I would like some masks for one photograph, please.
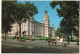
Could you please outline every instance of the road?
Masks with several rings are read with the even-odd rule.
[[[44,40],[34,40],[32,41],[28,40],[24,42],[22,42],[14,40],[8,40],[6,41],[2,40],[2,53],[79,53],[79,47],[80,46],[76,45],[71,44],[73,45],[69,44],[71,45],[67,45],[67,47],[59,46],[60,47],[53,45],[54,46],[49,46],[47,42]]]

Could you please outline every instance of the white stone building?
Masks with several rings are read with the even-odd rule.
[[[38,22],[34,20],[34,17],[30,17],[30,20],[28,20],[25,22],[21,24],[21,35],[24,35],[22,34],[25,30],[25,35],[32,36],[36,36],[49,37],[50,36],[55,37],[55,32],[53,24],[52,27],[50,27],[49,22],[49,17],[47,11],[45,11],[45,13],[43,17],[43,23]],[[13,26],[12,29],[11,33],[10,31],[8,35],[13,36],[17,33],[15,32],[17,32],[19,36],[19,25],[16,23],[11,26]]]

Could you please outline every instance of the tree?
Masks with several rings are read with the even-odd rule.
[[[63,17],[63,18],[60,24],[60,25],[62,32],[65,32],[69,36],[69,35],[72,36],[71,34],[72,32],[73,31],[76,34],[76,32],[77,32],[77,34],[79,36],[79,31],[78,30],[76,30],[75,26],[78,27],[79,30],[79,21],[78,20],[79,20],[79,2],[78,1],[71,1],[69,2],[67,1],[66,3],[65,1],[59,1],[58,3],[57,1],[54,2],[54,1],[50,3],[51,7],[54,8],[58,5],[61,7],[56,9],[58,13],[59,17]],[[72,40],[72,37],[71,40]],[[75,32],[75,31],[77,31]]]
[[[20,41],[21,39],[21,24],[27,20],[25,19],[29,19],[29,17],[34,15],[38,13],[38,10],[34,4],[35,3],[26,2],[25,4],[19,3],[18,4],[15,0],[15,2],[9,1],[3,1],[2,4],[2,32],[5,33],[5,37],[6,37],[6,33],[8,33],[8,31],[11,31],[12,25],[11,27],[12,23],[17,22],[19,26],[19,31]]]
[[[5,34],[5,39],[6,41],[6,36],[9,31],[11,31],[11,27],[12,28],[11,24],[15,22],[14,21],[12,17],[13,11],[12,12],[13,8],[11,8],[12,6],[12,2],[6,1],[7,2],[3,1],[2,2],[2,33]]]
[[[55,31],[56,35],[60,37],[61,35],[61,29],[59,28],[57,28],[56,33]]]
[[[20,41],[21,39],[21,24],[27,20],[25,19],[29,19],[29,17],[34,15],[38,13],[38,10],[34,4],[34,3],[27,2],[24,4],[15,2],[14,4],[14,8],[13,12],[14,10],[14,15],[13,15],[15,22],[17,22],[19,26],[19,31]]]
[[[57,36],[61,37],[61,34],[64,38],[66,35],[66,34],[62,32],[60,27],[58,28],[57,28],[56,32],[55,32]]]

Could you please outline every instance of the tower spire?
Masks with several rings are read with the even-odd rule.
[[[52,23],[52,29],[54,29],[54,25]]]
[[[53,23],[52,25],[52,33],[53,39],[55,36],[55,29]]]
[[[45,13],[47,13],[47,10],[45,10]]]
[[[48,16],[48,14],[47,10],[45,10],[45,14],[43,15]]]

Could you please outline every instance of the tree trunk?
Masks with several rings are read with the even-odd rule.
[[[70,43],[69,34],[68,36],[67,34],[67,39],[69,45]]]
[[[67,36],[67,40],[69,41],[69,36]]]
[[[24,39],[24,34],[23,37]]]
[[[6,40],[6,32],[5,34],[5,42]]]
[[[71,42],[72,40],[72,34],[71,36]]]
[[[20,37],[19,38],[21,42],[21,24],[19,24],[19,35]]]

